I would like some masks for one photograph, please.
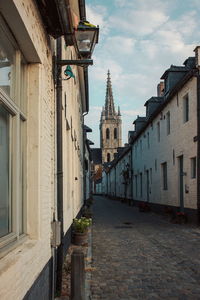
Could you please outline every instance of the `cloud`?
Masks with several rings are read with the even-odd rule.
[[[132,53],[135,45],[135,39],[129,37],[119,36],[115,36],[111,37],[108,37],[104,44],[104,49],[108,52],[113,56],[117,56],[121,55],[121,56],[125,55],[130,54]]]
[[[169,18],[165,13],[160,10],[151,8],[150,10],[136,10],[134,9],[126,11],[126,17],[124,18],[119,18],[119,16],[110,16],[109,21],[110,27],[114,28],[117,26],[120,31],[126,31],[137,36],[145,35],[153,33],[156,29],[162,26]]]
[[[133,110],[122,110],[121,112],[123,117],[124,116],[137,117],[137,115],[141,115],[140,116],[144,115],[145,111],[145,109],[137,109]]]
[[[108,33],[109,29],[108,24],[106,20],[107,12],[107,10],[105,6],[97,5],[96,6],[92,5],[86,5],[86,12],[87,18],[89,22],[95,25],[99,25],[100,29],[100,34],[101,36]]]
[[[133,0],[135,1],[122,0],[104,1],[104,6],[94,6],[93,0],[89,0],[92,4],[87,6],[88,16],[88,20],[95,24],[100,24],[100,40],[93,55],[94,62],[94,66],[90,68],[90,87],[91,91],[90,96],[93,106],[90,110],[89,119],[93,120],[94,126],[90,123],[92,127],[95,127],[94,132],[98,130],[100,116],[100,112],[101,108],[104,104],[106,85],[107,70],[110,69],[115,105],[119,104],[122,110],[123,127],[124,137],[128,135],[125,130],[133,130],[132,123],[134,119],[137,115],[144,115],[145,109],[143,105],[147,99],[156,94],[156,86],[165,70],[172,64],[177,65],[181,65],[188,56],[194,56],[193,50],[200,40],[199,24],[200,26],[199,14],[200,8],[198,0],[185,1],[177,0],[170,0],[166,1],[156,0]],[[100,107],[98,111],[94,106]],[[93,137],[97,140],[100,138]]]

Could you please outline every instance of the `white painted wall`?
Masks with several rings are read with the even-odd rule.
[[[27,59],[32,58],[34,62],[27,60],[28,64],[27,69],[27,105],[28,107],[27,118],[27,181],[25,215],[27,215],[26,222],[27,231],[23,238],[5,249],[0,249],[0,300],[6,300],[11,299],[22,300],[26,293],[31,287],[44,267],[51,257],[51,248],[50,244],[51,236],[51,222],[56,211],[56,178],[57,174],[56,169],[56,124],[55,95],[54,84],[52,74],[52,57],[54,53],[53,39],[48,36],[45,30],[34,0],[14,0],[15,13],[22,22],[23,28],[26,32],[29,38],[29,48],[27,52],[27,39],[21,44],[21,50]],[[64,233],[66,233],[70,226],[74,217],[76,216],[83,204],[83,145],[82,126],[83,122],[82,97],[83,92],[80,87],[81,71],[78,67],[73,67],[73,71],[76,77],[76,81],[72,79],[63,82],[63,152],[64,174],[63,180],[64,188]],[[12,8],[6,16],[9,27],[14,29],[16,26],[17,19],[12,18]],[[73,49],[68,47],[64,58],[69,58],[74,57]],[[20,36],[20,32],[17,32],[16,40],[21,43]],[[65,93],[67,105],[65,110]]]
[[[196,113],[197,107],[196,82],[196,78],[194,77],[189,80],[166,106],[163,110],[152,122],[135,142],[132,146],[132,187],[130,182],[128,186],[127,198],[131,198],[131,194],[134,200],[145,201],[149,200],[150,202],[155,203],[175,206],[179,206],[179,179],[178,157],[183,155],[184,159],[184,206],[187,208],[197,209],[196,190],[196,179],[191,179],[191,158],[196,157],[197,151],[197,143],[192,140],[197,134],[197,124]],[[131,161],[129,152],[119,160],[115,166],[111,168],[107,176],[109,190],[108,188],[107,194],[113,195],[115,190],[114,179],[115,181],[115,168],[116,170],[116,196],[124,198],[124,187],[122,183],[122,178],[121,174],[127,162]],[[189,121],[184,124],[183,117],[183,98],[187,93],[189,96]],[[163,191],[163,178],[161,165],[167,161],[168,185],[168,189]],[[167,136],[167,128],[166,114],[170,110],[170,126],[171,132]],[[160,142],[158,142],[157,133],[157,123],[160,122]],[[147,171],[149,171],[149,193],[147,196]],[[142,194],[140,186],[140,174],[142,174]],[[137,193],[136,190],[136,175],[137,177]],[[148,133],[149,135],[149,147],[148,144]]]
[[[178,167],[178,157],[183,155],[184,159],[184,171],[186,174],[184,177],[184,184],[189,191],[189,193],[184,193],[184,199],[185,207],[190,208],[196,208],[196,179],[191,179],[191,158],[196,156],[197,143],[192,140],[197,134],[196,105],[197,101],[196,92],[196,78],[191,78],[172,100],[154,120],[151,127],[150,125],[133,146],[133,166],[134,170],[133,175],[138,177],[138,193],[136,196],[136,189],[134,189],[134,199],[139,200],[147,200],[147,186],[146,171],[152,172],[152,178],[150,178],[150,183],[149,202],[179,206],[179,183],[178,178],[179,174]],[[183,97],[188,93],[189,97],[189,121],[185,123],[183,121]],[[167,161],[168,183],[168,189],[163,191],[162,176],[162,171],[161,164]],[[171,131],[169,135],[167,135],[166,126],[167,128],[166,115],[169,110],[170,112],[171,122]],[[139,188],[139,174],[143,173],[143,195],[140,197]],[[160,142],[158,142],[157,135],[157,122],[160,122]],[[148,150],[147,139],[147,133],[149,133],[150,141],[150,147]],[[140,144],[142,142],[142,149],[141,151]],[[156,162],[157,160],[157,170],[155,166]],[[173,150],[174,152],[174,162],[173,159]],[[134,188],[136,183],[134,181]]]
[[[52,70],[52,52],[38,12],[34,1],[30,0],[25,1],[21,0],[13,1],[16,13],[19,19],[21,18],[32,43],[31,51],[39,58],[40,63],[32,63],[28,60],[27,75],[27,148],[27,180],[26,197],[25,214],[27,215],[26,228],[27,226],[26,235],[13,245],[13,248],[10,244],[6,249],[1,249],[0,270],[0,300],[12,299],[21,300],[32,285],[50,258],[51,256],[50,238],[51,234],[51,222],[54,208],[55,188],[55,141],[54,128],[55,124],[54,113],[54,88],[51,70]],[[17,20],[7,16],[8,24],[13,29]],[[22,53],[26,53],[26,42],[21,48]],[[20,28],[18,34],[20,36]]]

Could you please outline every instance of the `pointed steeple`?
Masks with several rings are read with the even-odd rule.
[[[116,115],[115,110],[113,95],[112,91],[112,87],[110,75],[110,71],[108,69],[107,78],[106,94],[105,103],[105,112],[107,117],[114,117]]]
[[[118,116],[121,116],[120,107],[118,105]]]

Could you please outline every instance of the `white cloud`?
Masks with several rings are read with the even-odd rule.
[[[137,109],[133,110],[123,110],[121,111],[122,115],[122,116],[127,117],[127,116],[134,117],[134,118],[138,116],[137,115],[143,116],[145,113],[145,109]]]
[[[87,20],[91,23],[95,25],[99,25],[100,29],[100,35],[107,34],[109,30],[107,20],[106,22],[107,10],[105,6],[96,5],[98,6],[96,6],[86,5],[86,10]]]
[[[131,54],[133,51],[135,44],[135,39],[129,37],[119,36],[114,36],[112,37],[108,37],[104,44],[104,49],[110,53],[110,54],[115,56]]]
[[[167,21],[169,17],[163,13],[163,12],[156,9],[144,10],[137,10],[133,9],[126,12],[126,17],[124,18],[119,18],[119,16],[111,16],[109,19],[109,23],[112,28],[114,28],[118,25],[118,29],[126,31],[137,36],[145,35],[153,33],[154,31]]]
[[[120,105],[122,109],[123,131],[126,137],[125,130],[133,130],[132,123],[138,114],[143,116],[145,109],[143,106],[146,100],[156,93],[156,86],[165,70],[172,64],[177,65],[181,65],[186,58],[194,55],[193,50],[200,40],[200,36],[199,27],[200,23],[198,9],[200,11],[199,0],[192,0],[186,3],[181,6],[181,0],[169,0],[165,1],[157,0],[136,0],[132,1],[124,0],[114,0],[115,5],[109,13],[110,5],[109,1],[107,9],[103,6],[88,6],[88,20],[95,24],[99,24],[102,28],[100,28],[100,37],[104,33],[96,48],[93,56],[94,62],[94,66],[90,68],[90,85],[95,94],[90,96],[96,105],[104,105],[106,85],[107,70],[110,69],[115,103]],[[96,129],[98,132],[101,106],[99,110],[92,107],[90,115],[91,121]],[[95,140],[100,140],[96,136]]]

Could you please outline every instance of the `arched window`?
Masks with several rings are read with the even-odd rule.
[[[110,162],[110,153],[107,153],[107,162]]]
[[[110,137],[110,131],[108,127],[106,130],[106,139],[109,139]]]
[[[117,128],[114,128],[114,139],[117,139]]]

